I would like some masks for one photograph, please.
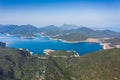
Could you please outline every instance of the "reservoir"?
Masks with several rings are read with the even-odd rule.
[[[3,34],[0,34],[0,41],[3,42],[8,43],[7,47],[19,49],[19,48],[23,48],[27,49],[35,54],[44,54],[44,50],[46,49],[59,50],[67,50],[76,51],[79,55],[83,55],[89,53],[101,50],[103,50],[103,46],[98,43],[82,42],[75,43],[71,43],[63,42],[59,40],[52,40],[48,37],[43,37],[40,35],[36,35],[36,38],[32,39],[26,39],[15,36],[7,36]]]

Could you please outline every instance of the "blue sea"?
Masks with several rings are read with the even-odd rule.
[[[25,39],[15,36],[7,36],[3,34],[0,34],[0,41],[3,42],[9,43],[8,47],[15,48],[20,49],[18,48],[23,48],[27,49],[35,54],[44,54],[44,50],[46,49],[59,50],[70,50],[78,52],[79,55],[83,55],[89,53],[101,50],[103,50],[103,46],[98,43],[83,42],[75,43],[71,43],[63,42],[59,40],[52,40],[48,37],[43,37],[39,35],[38,36],[37,34],[35,39]]]

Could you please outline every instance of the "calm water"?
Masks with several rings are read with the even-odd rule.
[[[43,53],[45,49],[61,50],[73,50],[79,53],[79,55],[81,55],[92,52],[101,50],[104,48],[98,43],[90,43],[86,42],[74,43],[68,43],[62,42],[58,40],[51,40],[47,37],[41,37],[40,35],[36,35],[37,38],[33,39],[23,39],[19,37],[12,37],[14,36],[9,37],[2,34],[0,34],[0,41],[3,42],[9,42],[10,44],[9,43],[8,47],[17,48],[17,49],[19,48],[23,48],[28,49],[34,53],[44,54]]]

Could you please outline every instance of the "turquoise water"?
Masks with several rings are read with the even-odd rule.
[[[20,49],[18,48],[23,48],[27,49],[31,51],[35,54],[43,54],[44,50],[46,49],[61,50],[71,50],[75,51],[79,53],[79,55],[83,55],[84,54],[93,52],[98,51],[103,49],[103,46],[102,46],[98,43],[80,42],[78,43],[68,43],[57,40],[52,40],[47,37],[41,37],[40,35],[36,35],[36,38],[34,39],[23,39],[19,37],[11,36],[9,37],[2,34],[0,34],[0,41],[3,42],[9,42],[10,44],[9,43],[8,47],[15,48]]]

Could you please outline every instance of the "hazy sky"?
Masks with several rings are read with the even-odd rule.
[[[120,0],[0,0],[0,24],[30,24],[38,26],[44,26],[52,24],[56,25],[69,24],[73,24],[80,25],[97,27],[112,26],[119,26],[120,24]]]

